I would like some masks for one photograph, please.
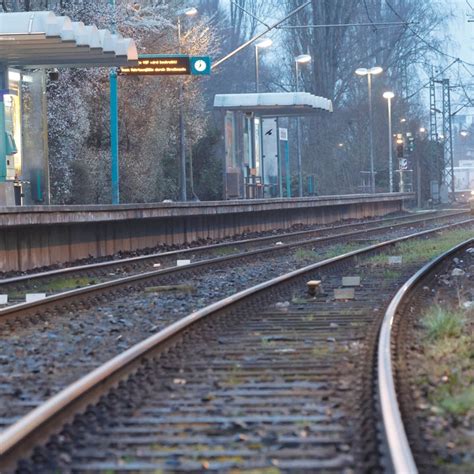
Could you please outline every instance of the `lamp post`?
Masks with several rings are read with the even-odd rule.
[[[383,72],[383,68],[379,67],[374,67],[370,68],[360,68],[355,71],[356,74],[360,76],[367,76],[368,80],[369,113],[369,129],[370,151],[370,165],[371,187],[371,192],[375,194],[375,181],[374,158],[373,128],[373,117],[372,94],[372,76],[380,74]]]
[[[270,47],[273,43],[273,42],[270,38],[266,38],[259,41],[255,44],[255,48],[256,68],[255,67],[256,75],[256,93],[260,92],[259,91],[259,49],[264,49]]]
[[[393,191],[393,157],[392,134],[392,120],[391,101],[395,96],[393,92],[388,91],[383,94],[383,98],[387,99],[388,107],[388,118],[389,130],[388,134],[389,138],[389,192],[392,193]]]
[[[183,104],[183,81],[180,77],[179,82],[178,100],[179,102],[179,121],[180,143],[180,201],[187,201],[187,183],[186,160],[186,143],[185,128]],[[182,51],[181,26],[181,16],[194,17],[199,11],[194,7],[190,7],[178,12],[177,17],[178,47],[179,55]]]
[[[303,196],[302,167],[301,144],[301,127],[300,118],[298,115],[297,120],[297,157],[298,179],[298,196],[301,197]],[[299,92],[299,66],[303,64],[307,64],[311,62],[312,57],[308,54],[303,54],[296,57],[295,60],[296,84],[296,92]]]

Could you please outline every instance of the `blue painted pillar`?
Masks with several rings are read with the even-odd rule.
[[[110,72],[110,119],[111,141],[111,178],[112,200],[112,204],[120,204],[119,185],[119,133],[118,110],[118,86],[117,75],[115,71]]]
[[[4,94],[8,93],[9,86],[8,79],[8,66],[0,64],[0,182],[5,182],[7,174],[6,144],[5,108],[4,103]]]
[[[111,145],[111,180],[112,204],[120,204],[119,185],[119,133],[118,110],[118,89],[117,74],[115,70],[112,70],[109,75],[110,85],[110,123]],[[109,0],[109,4],[115,9],[115,0]],[[112,26],[112,32],[115,33],[115,19]]]

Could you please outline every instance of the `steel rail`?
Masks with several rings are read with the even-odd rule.
[[[301,236],[357,227],[365,225],[380,224],[384,224],[395,221],[401,221],[398,225],[416,224],[417,223],[459,216],[465,214],[469,214],[469,211],[455,211],[440,215],[425,217],[407,216],[377,220],[364,223],[356,223],[348,224],[332,227],[300,231],[241,240],[233,242],[225,242],[203,246],[192,247],[184,249],[158,253],[108,261],[53,270],[37,273],[28,274],[4,279],[0,279],[0,288],[10,285],[14,285],[19,283],[51,278],[74,273],[80,273],[129,265],[132,264],[190,254],[215,250],[228,247],[235,248],[242,247],[251,244],[256,244],[278,239],[283,240]],[[423,215],[436,213],[436,211],[431,211]],[[319,238],[326,238],[324,235]]]
[[[412,215],[383,219],[378,219],[373,221],[347,224],[332,227],[322,228],[265,236],[251,239],[247,239],[181,249],[176,250],[107,261],[84,265],[73,266],[44,272],[28,274],[2,279],[0,279],[0,287],[6,285],[19,283],[25,281],[51,277],[75,272],[79,272],[130,264],[143,261],[180,255],[201,251],[205,251],[228,247],[236,247],[278,239],[283,239],[310,234],[354,227],[371,224],[384,223],[412,218],[417,216]],[[429,217],[426,219],[414,219],[414,223],[420,220],[425,220],[449,217],[453,217],[467,213],[470,211],[455,211],[436,216]],[[436,214],[436,211],[431,211],[423,215],[432,214]]]
[[[267,253],[280,252],[298,247],[310,245],[336,239],[346,238],[352,236],[356,236],[393,228],[406,226],[407,222],[392,225],[360,230],[351,233],[335,234],[297,242],[262,248],[248,252],[202,260],[180,267],[172,267],[138,274],[124,277],[63,292],[52,295],[37,301],[26,303],[20,303],[0,309],[0,319],[7,317],[13,317],[29,310],[38,310],[49,305],[59,302],[91,295],[98,292],[110,291],[119,287],[145,280],[150,280],[156,277],[179,274],[191,270],[200,269],[234,261],[253,256],[262,255]],[[474,221],[473,219],[468,219],[453,224],[454,226],[467,224]],[[435,228],[437,229],[450,228],[451,225]]]
[[[377,371],[378,375],[378,390],[383,426],[383,433],[393,471],[399,473],[413,474],[418,472],[405,430],[398,403],[395,385],[392,351],[392,331],[395,319],[401,305],[417,284],[450,256],[456,253],[463,248],[474,243],[474,238],[471,238],[444,253],[431,261],[414,274],[400,289],[390,303],[386,311],[379,335]]]
[[[70,385],[12,425],[0,434],[0,456],[8,457],[13,450],[20,449],[19,444],[25,442],[53,419],[57,417],[70,406],[87,396],[87,393],[105,384],[106,380],[116,376],[132,364],[137,362],[148,353],[189,327],[198,321],[215,314],[221,310],[280,283],[284,282],[321,268],[355,257],[363,255],[410,240],[430,235],[443,230],[448,230],[461,225],[457,223],[408,235],[373,245],[337,256],[302,268],[249,288],[208,306],[191,314],[125,351]],[[470,219],[464,223],[472,223],[474,220]],[[0,457],[0,468],[3,462]]]

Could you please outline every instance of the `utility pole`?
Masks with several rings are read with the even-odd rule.
[[[436,176],[436,180],[438,188],[438,200],[440,199],[441,173],[439,168],[438,149],[438,141],[439,137],[438,133],[437,116],[439,112],[437,108],[436,93],[436,83],[434,77],[434,70],[430,79],[430,141],[431,163],[434,164]]]
[[[454,163],[453,152],[452,120],[451,107],[450,79],[442,79],[443,95],[443,106],[442,110],[443,114],[443,124],[444,146],[444,158],[442,174],[443,178],[442,179],[443,184],[451,188],[451,200],[455,201]]]
[[[408,66],[406,59],[402,64],[401,68],[401,72],[402,92],[402,97],[406,100],[409,95]]]
[[[442,117],[442,128],[443,156],[441,170],[436,169],[440,186],[440,199],[442,194],[441,191],[451,192],[451,200],[455,201],[454,163],[453,150],[452,122],[450,84],[450,79],[435,80],[433,76],[430,80],[430,138],[433,144],[434,150],[439,138],[437,130],[437,114],[440,113]],[[436,84],[442,85],[442,110],[439,110],[436,105]]]

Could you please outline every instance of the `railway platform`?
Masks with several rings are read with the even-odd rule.
[[[111,206],[35,206],[16,208],[4,208],[0,210],[0,239],[1,271],[20,271],[74,261],[90,257],[105,257],[118,253],[153,248],[161,244],[178,245],[204,239],[219,239],[249,232],[260,232],[291,227],[297,224],[328,224],[346,219],[358,219],[385,215],[401,211],[407,203],[413,199],[413,194],[379,194],[365,195],[327,196],[306,198],[207,202],[167,203]]]

